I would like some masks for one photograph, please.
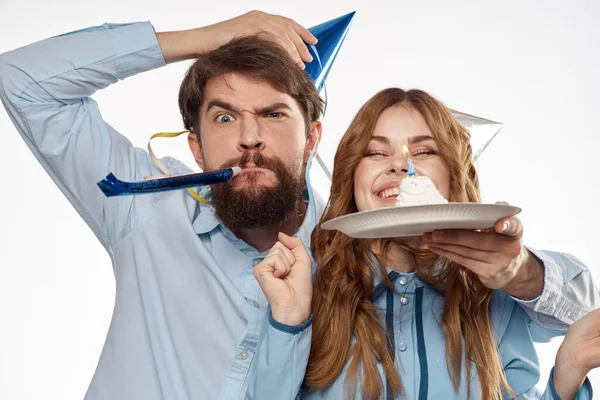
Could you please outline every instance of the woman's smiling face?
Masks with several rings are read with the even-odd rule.
[[[399,192],[399,186],[402,179],[407,176],[408,168],[408,156],[402,153],[403,144],[409,148],[409,155],[418,174],[429,177],[443,196],[448,200],[450,192],[450,176],[448,168],[438,154],[438,148],[430,129],[422,116],[415,110],[402,105],[397,105],[386,109],[378,118],[372,137],[354,174],[354,197],[358,211],[394,206]]]

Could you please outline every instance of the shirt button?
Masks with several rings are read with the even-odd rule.
[[[405,286],[407,283],[407,278],[405,276],[401,276],[400,275],[399,280],[400,285]]]
[[[245,351],[244,351],[240,353],[240,357],[242,360],[246,360],[248,357],[248,353]]]
[[[259,260],[255,259],[252,261],[252,265],[255,266],[259,263]]]
[[[260,308],[260,304],[256,301],[252,301],[252,304],[255,308],[259,309]]]
[[[398,348],[399,351],[401,352],[405,352],[407,348],[407,345],[403,343],[399,343]]]
[[[541,306],[545,308],[548,307],[549,304],[547,299],[544,299],[542,302]]]
[[[403,305],[404,305],[408,304],[409,300],[408,297],[404,296],[402,296],[400,300]]]

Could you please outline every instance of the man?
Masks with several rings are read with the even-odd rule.
[[[0,96],[15,125],[42,165],[83,217],[112,257],[117,282],[114,314],[100,360],[86,399],[237,399],[245,396],[259,333],[265,321],[267,302],[252,274],[252,268],[265,257],[280,231],[296,236],[308,245],[310,230],[303,194],[305,183],[302,168],[321,133],[322,102],[302,67],[311,59],[303,42],[315,43],[310,33],[290,19],[253,11],[237,18],[198,29],[176,32],[155,33],[150,23],[94,27],[38,42],[0,56]],[[226,184],[198,191],[213,204],[200,204],[184,191],[106,199],[95,184],[110,172],[130,182],[160,173],[145,151],[133,148],[130,142],[102,120],[97,104],[88,96],[116,81],[170,63],[199,57],[188,73],[180,89],[180,106],[185,126],[190,129],[189,144],[199,166],[208,170],[239,164],[245,170]],[[560,265],[551,257],[540,253],[550,283],[543,284],[544,270],[533,255],[518,263],[535,278],[528,297],[534,299],[542,289],[567,286],[562,277],[590,282],[587,269],[566,256]],[[583,314],[590,306],[571,291],[550,303],[549,313],[537,315],[539,301],[528,305],[536,317],[556,322],[556,312],[577,306]],[[178,161],[168,158],[163,160],[174,173],[191,172]],[[281,322],[295,325],[293,313],[273,316]],[[260,30],[269,41],[254,36]],[[573,314],[561,320],[568,322],[579,314]]]

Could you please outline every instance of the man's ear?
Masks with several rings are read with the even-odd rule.
[[[194,158],[197,164],[203,171],[206,170],[205,162],[202,149],[201,144],[196,133],[191,131],[188,135],[188,144],[194,156]]]
[[[310,130],[308,135],[303,159],[306,164],[310,155],[311,151],[315,148],[315,154],[317,153],[318,145],[321,141],[322,125],[320,121],[313,121],[311,124]],[[314,147],[316,143],[317,147]]]

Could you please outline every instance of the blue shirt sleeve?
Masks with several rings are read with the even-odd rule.
[[[560,396],[557,393],[553,384],[554,369],[553,368],[550,374],[548,383],[545,391],[539,400],[562,400]],[[576,395],[575,400],[593,400],[593,390],[590,382],[587,377]]]
[[[269,399],[290,400],[299,399],[300,391],[309,357],[312,334],[312,316],[303,324],[295,326],[289,326],[275,321],[269,308],[268,317],[265,326],[259,338],[255,363],[246,397],[249,400]]]
[[[529,399],[560,400],[553,386],[552,373],[550,377],[546,389],[541,395],[536,387],[540,377],[539,362],[531,330],[532,322],[526,312],[509,296],[501,291],[495,291],[491,304],[494,309],[494,321],[499,339],[499,351],[508,383],[519,399]],[[591,399],[591,386],[587,378],[585,383],[581,386],[577,399]],[[505,398],[513,398],[506,394]]]
[[[527,313],[533,322],[531,326],[534,342],[548,342],[552,337],[564,335],[570,325],[591,311],[600,307],[600,292],[594,284],[590,270],[577,258],[567,254],[549,251],[542,251],[527,247],[529,251],[544,265],[544,286],[542,294],[536,299],[526,301],[512,297]]]
[[[87,223],[111,255],[116,243],[128,234],[143,216],[138,210],[151,210],[150,203],[156,200],[154,196],[128,196],[116,198],[106,198],[95,184],[111,172],[123,180],[141,180],[144,176],[158,173],[145,150],[133,147],[131,143],[103,120],[97,104],[90,96],[99,90],[127,77],[165,65],[152,24],[146,22],[121,25],[106,24],[50,38],[0,55],[0,97],[13,123],[39,162]]]

